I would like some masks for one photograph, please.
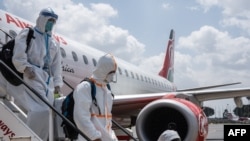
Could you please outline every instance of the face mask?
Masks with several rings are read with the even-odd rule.
[[[52,30],[54,23],[53,21],[47,21],[46,25],[45,26],[45,31],[48,32],[52,31]]]

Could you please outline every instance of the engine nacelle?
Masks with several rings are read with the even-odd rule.
[[[173,98],[171,99],[162,99],[154,101],[150,103],[142,109],[138,116],[136,123],[136,129],[137,135],[141,141],[156,141],[162,132],[164,132],[167,128],[168,123],[175,122],[177,126],[177,131],[183,141],[203,141],[206,139],[208,131],[208,122],[207,118],[201,108],[197,107],[194,103],[183,99],[177,98]]]

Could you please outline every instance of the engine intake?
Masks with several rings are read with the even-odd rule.
[[[207,134],[207,127],[204,128],[204,126],[207,126],[207,119],[201,109],[194,104],[186,100],[174,98],[175,99],[162,99],[154,101],[145,106],[139,114],[136,123],[136,129],[137,135],[141,141],[156,141],[162,132],[164,132],[167,128],[168,123],[175,122],[177,126],[177,130],[182,140],[189,141],[203,141]],[[200,118],[202,114],[202,116],[206,118]]]

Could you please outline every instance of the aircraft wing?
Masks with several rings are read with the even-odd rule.
[[[156,93],[140,94],[120,95],[116,95],[114,100],[113,109],[113,114],[126,114],[127,112],[132,113],[137,112],[143,108],[146,105],[151,102],[155,100],[162,99],[164,99],[164,97],[170,97],[172,98],[173,96],[177,98],[190,99],[193,103],[195,99],[198,103],[205,101],[221,99],[234,98],[239,97],[250,96],[250,88],[235,88],[233,89],[219,89],[211,90],[191,91],[172,92],[160,93]]]
[[[114,119],[115,120],[125,127],[136,125],[136,129],[137,135],[140,139],[155,139],[166,129],[166,125],[171,122],[174,122],[178,125],[182,127],[177,130],[181,137],[187,140],[195,140],[199,137],[201,140],[205,139],[208,131],[208,122],[206,116],[202,110],[199,104],[204,101],[220,99],[233,98],[238,98],[248,96],[250,96],[250,86],[249,88],[225,89],[206,90],[190,91],[183,91],[159,93],[140,94],[122,95],[115,95],[113,106],[113,111],[112,111]],[[130,123],[123,123],[127,120],[121,120],[121,118],[129,118],[131,119]],[[134,121],[132,117],[136,117]]]
[[[195,91],[192,91],[182,92],[188,94],[192,94],[197,100],[201,102],[211,100],[223,99],[232,98],[248,96],[250,96],[250,87],[248,88],[240,88],[228,89],[212,90]]]

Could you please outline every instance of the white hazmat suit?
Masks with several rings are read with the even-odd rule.
[[[73,94],[75,102],[74,111],[74,120],[78,128],[87,136],[92,140],[100,139],[103,141],[117,141],[117,137],[116,137],[112,128],[112,116],[111,112],[113,103],[113,98],[110,91],[107,87],[107,83],[111,82],[113,79],[117,68],[116,63],[112,55],[106,54],[100,58],[91,78],[89,79],[95,83],[96,89],[96,99],[98,107],[93,103],[91,95],[91,85],[88,81],[84,81],[77,86]],[[78,141],[86,141],[79,133],[78,137]],[[100,109],[100,114],[99,111],[98,106]]]
[[[179,134],[174,130],[167,130],[163,132],[160,136],[157,141],[181,141]]]
[[[37,17],[36,25],[34,28],[34,37],[31,41],[30,46],[27,53],[25,53],[26,47],[26,40],[28,33],[29,29],[25,28],[16,36],[15,41],[15,47],[13,52],[13,56],[12,60],[14,65],[19,72],[24,73],[23,78],[26,83],[32,88],[36,90],[40,95],[52,105],[54,98],[53,92],[55,87],[59,88],[63,85],[61,73],[62,73],[61,66],[61,58],[60,49],[58,45],[51,36],[51,31],[58,17],[51,8],[47,8],[40,11],[38,19]],[[41,139],[45,141],[48,139],[49,131],[49,107],[27,88],[23,85],[17,86],[12,85],[7,82],[1,74],[1,81],[5,80],[5,82],[1,82],[2,86],[6,88],[6,92],[13,96],[16,103],[27,111],[27,124]]]

